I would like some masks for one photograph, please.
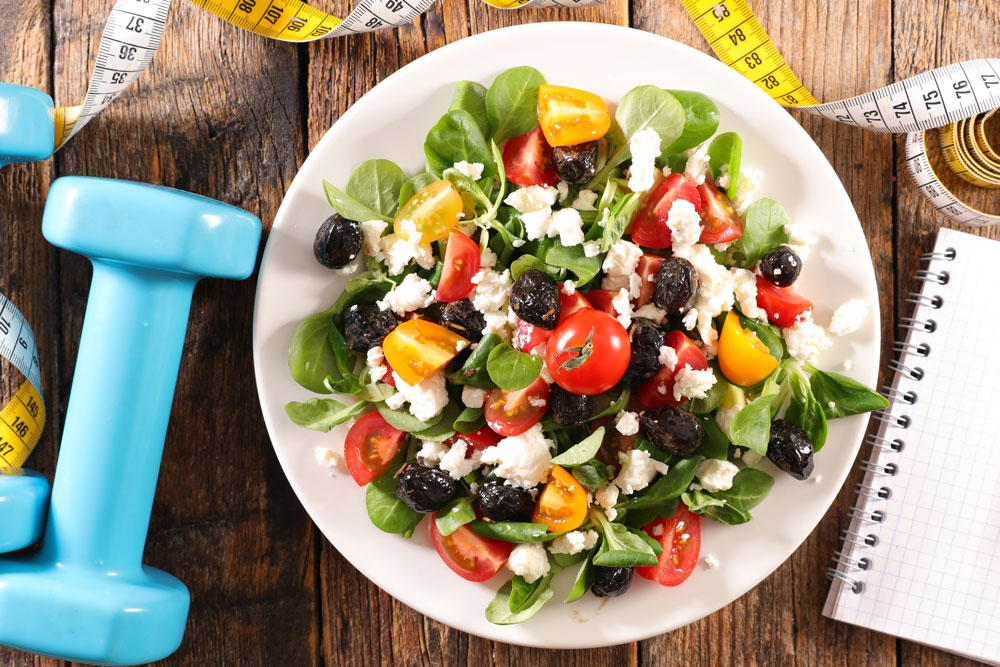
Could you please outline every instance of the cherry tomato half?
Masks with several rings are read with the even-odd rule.
[[[635,303],[635,307],[639,308],[651,302],[656,288],[656,276],[665,259],[655,255],[647,254],[643,254],[640,258],[637,269],[637,272],[641,279],[640,294]]]
[[[459,441],[463,441],[469,445],[471,451],[482,451],[499,443],[501,437],[486,425],[476,431],[467,434],[457,433],[444,442],[449,447]]]
[[[543,523],[553,532],[569,531],[579,527],[586,520],[588,505],[587,492],[574,476],[558,465],[554,465],[550,472],[550,478],[539,495],[532,517],[532,523]]]
[[[350,429],[345,439],[344,450],[345,463],[352,477],[359,486],[364,486],[383,473],[395,457],[408,433],[390,426],[378,412],[372,412],[361,417]]]
[[[613,305],[613,298],[617,295],[617,291],[599,289],[595,289],[587,292],[586,297],[594,309],[604,312],[614,317],[617,313]]]
[[[539,186],[554,186],[559,179],[552,162],[552,149],[543,136],[541,127],[537,127],[522,135],[508,139],[501,154],[507,179],[520,187]]]
[[[475,582],[487,581],[499,572],[508,559],[513,547],[512,543],[480,536],[473,532],[467,524],[462,526],[447,536],[442,536],[436,527],[436,512],[431,515],[430,528],[431,539],[438,554],[448,567],[464,579]]]
[[[703,203],[702,216],[703,230],[699,240],[703,243],[719,243],[732,242],[743,235],[743,224],[728,197],[707,181],[697,188]]]
[[[752,386],[765,379],[778,366],[778,360],[773,357],[767,347],[754,332],[741,326],[739,316],[731,310],[726,317],[720,336],[718,357],[720,369],[728,380],[740,386]]]
[[[431,183],[415,193],[400,209],[394,220],[393,229],[396,234],[405,239],[409,239],[409,231],[403,223],[404,219],[410,221],[421,235],[421,242],[428,243],[444,238],[458,223],[463,212],[463,203],[461,195],[449,180],[440,180]]]
[[[614,386],[622,377],[629,363],[631,348],[627,332],[614,316],[599,310],[587,309],[575,313],[557,326],[549,340],[546,350],[546,364],[556,383],[569,392],[584,395],[598,394]]]
[[[781,327],[791,327],[799,316],[813,308],[812,302],[788,288],[777,287],[761,276],[757,276],[757,305],[767,313],[769,321]]]
[[[469,341],[444,327],[425,319],[416,318],[402,322],[384,338],[383,347],[385,359],[401,379],[409,385],[416,385],[442,368],[457,354],[469,345]]]
[[[537,109],[540,126],[549,145],[554,147],[575,145],[603,137],[610,130],[611,118],[606,103],[598,96],[589,92],[573,88],[543,84],[539,89]]]
[[[545,343],[551,335],[552,331],[537,327],[522,320],[518,319],[515,325],[515,342],[519,350],[529,352],[537,346]],[[560,314],[559,323],[563,322],[567,317],[580,310],[591,309],[592,307],[586,298],[578,292],[568,295],[562,291],[562,284],[560,284]]]
[[[679,330],[674,330],[667,335],[666,344],[674,349],[677,357],[677,361],[673,371],[664,365],[652,379],[639,387],[638,394],[640,403],[648,409],[664,405],[677,405],[684,401],[674,400],[673,390],[675,375],[681,369],[687,366],[694,370],[707,370],[708,362],[704,354],[689,337]]]
[[[471,238],[456,230],[450,230],[448,237],[441,276],[436,293],[436,299],[440,302],[450,302],[464,298],[472,291],[475,286],[472,282],[472,277],[481,269],[481,256],[479,247]]]
[[[671,233],[667,224],[671,207],[676,200],[681,199],[688,201],[694,205],[696,211],[702,212],[702,199],[695,185],[682,174],[670,174],[656,189],[633,219],[630,228],[632,240],[639,245],[656,249],[669,247],[671,243]]]
[[[684,504],[680,504],[672,517],[668,519],[659,519],[644,527],[646,534],[660,542],[663,552],[659,557],[659,563],[654,566],[641,566],[636,568],[636,573],[645,578],[656,582],[664,586],[675,586],[684,582],[692,574],[700,554],[700,517],[689,511]]]
[[[525,389],[511,392],[498,388],[487,393],[484,408],[486,422],[491,429],[502,436],[515,436],[523,433],[539,422],[547,410],[550,390],[548,384],[540,377]]]

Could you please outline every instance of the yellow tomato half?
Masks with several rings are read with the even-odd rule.
[[[417,384],[442,368],[457,354],[469,345],[469,341],[449,330],[428,320],[418,318],[402,322],[390,333],[386,336],[383,342],[385,360],[405,383],[411,385]]]
[[[730,310],[725,320],[719,342],[718,360],[721,371],[729,381],[742,386],[751,386],[765,379],[778,366],[778,360],[771,355],[768,349],[755,333],[742,327],[738,315]]]
[[[532,518],[532,522],[545,524],[553,533],[572,530],[583,524],[587,514],[588,503],[586,490],[573,476],[563,468],[557,465],[552,467],[549,481],[540,493]]]
[[[611,125],[611,118],[606,104],[603,99],[593,93],[573,88],[544,84],[540,86],[537,108],[539,123],[548,144],[553,147],[574,145],[598,139],[607,133]]]
[[[444,238],[458,223],[463,212],[463,200],[459,192],[449,180],[440,180],[429,184],[414,194],[400,209],[394,220],[393,228],[395,233],[402,238],[409,240],[411,232],[420,232],[420,242],[428,243]]]

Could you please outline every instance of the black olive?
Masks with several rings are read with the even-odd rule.
[[[796,281],[800,274],[802,266],[802,262],[798,255],[789,246],[780,246],[763,257],[760,263],[760,271],[766,280],[778,287],[788,287]]]
[[[654,408],[643,413],[640,418],[640,423],[646,435],[656,446],[670,454],[685,456],[696,449],[703,439],[703,428],[699,420],[689,411],[677,406],[664,405]]]
[[[537,269],[530,269],[524,273],[514,282],[509,295],[510,306],[519,318],[535,326],[548,330],[554,329],[558,322],[561,308],[560,303],[559,289],[554,280]]]
[[[504,521],[529,522],[535,505],[535,500],[531,491],[517,487],[509,486],[498,480],[491,480],[484,483],[479,490],[479,504],[483,517],[488,520],[494,522]]]
[[[325,220],[320,226],[316,234],[313,247],[315,256],[318,262],[328,268],[342,268],[352,261],[361,250],[363,237],[360,226],[358,222],[346,219],[335,213]]]
[[[629,332],[631,347],[631,354],[629,364],[622,379],[627,384],[633,387],[644,382],[652,377],[660,367],[659,358],[659,348],[664,345],[664,333],[653,321],[642,318],[633,319]]]
[[[783,419],[776,419],[771,425],[767,456],[775,465],[798,480],[806,480],[811,474],[814,467],[813,445],[804,431],[798,425]]]
[[[397,327],[398,323],[392,312],[387,310],[381,310],[373,304],[358,304],[351,307],[344,316],[344,336],[346,345],[352,350],[361,353],[367,352],[370,348],[381,345],[385,337]]]
[[[559,425],[567,425],[580,424],[587,420],[593,414],[593,409],[588,397],[570,392],[557,385],[553,384],[550,392],[548,413]]]
[[[396,497],[414,511],[426,514],[440,509],[446,505],[458,495],[461,489],[459,482],[443,471],[417,464],[407,464],[400,472],[397,478]]]
[[[468,298],[446,303],[441,309],[440,318],[442,326],[471,341],[478,341],[482,336],[486,325],[484,315],[476,309]]]
[[[633,567],[615,567],[595,566],[595,580],[590,590],[598,597],[615,597],[620,596],[627,592],[630,587],[633,576]]]
[[[552,152],[552,161],[558,176],[563,180],[575,184],[587,182],[596,174],[599,150],[599,143],[595,140],[576,145],[555,147]]]
[[[693,266],[688,260],[677,257],[672,257],[665,260],[659,269],[656,276],[656,285],[653,300],[654,304],[671,315],[680,314],[688,309],[699,287],[698,275]]]

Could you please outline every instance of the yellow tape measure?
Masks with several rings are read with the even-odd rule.
[[[40,437],[44,426],[45,411],[41,393],[41,376],[35,339],[30,326],[22,314],[4,295],[0,294],[0,354],[14,365],[26,378],[17,393],[0,411],[0,467],[19,468],[29,456]]]

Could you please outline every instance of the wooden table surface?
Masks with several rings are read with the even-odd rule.
[[[192,607],[184,644],[164,665],[373,665],[378,664],[565,665],[956,665],[967,661],[936,650],[826,619],[820,613],[828,587],[824,574],[853,495],[854,475],[818,527],[794,555],[754,590],[715,614],[676,632],[646,641],[599,650],[560,652],[526,649],[478,639],[427,619],[378,590],[329,546],[304,512],[280,470],[261,419],[254,383],[250,336],[255,282],[207,281],[196,292],[145,560],[180,577],[192,591]],[[678,0],[611,0],[592,10],[497,11],[476,0],[444,0],[415,24],[399,29],[300,47],[274,42],[240,31],[185,1],[176,1],[156,63],[121,99],[48,163],[8,168],[0,174],[0,218],[4,235],[0,288],[26,313],[38,336],[51,419],[30,466],[52,476],[89,284],[86,261],[44,243],[38,225],[50,181],[61,175],[87,175],[140,180],[192,191],[246,208],[270,224],[299,165],[330,125],[377,81],[430,50],[475,33],[522,22],[572,20],[617,23],[664,35],[709,52]],[[750,4],[792,67],[820,100],[841,99],[947,63],[1000,53],[1000,5],[993,0],[751,0]],[[902,140],[796,114],[836,169],[857,209],[873,254],[880,293],[884,358],[888,357],[909,276],[942,220],[913,188],[902,158]],[[39,86],[64,106],[82,100],[110,0],[0,0],[8,31],[0,42],[0,81]],[[52,665],[56,662],[0,648],[1,665]],[[1000,213],[998,196],[959,187],[972,201]],[[344,16],[350,2],[314,0],[315,5]],[[17,384],[9,372],[1,390],[9,398]]]

